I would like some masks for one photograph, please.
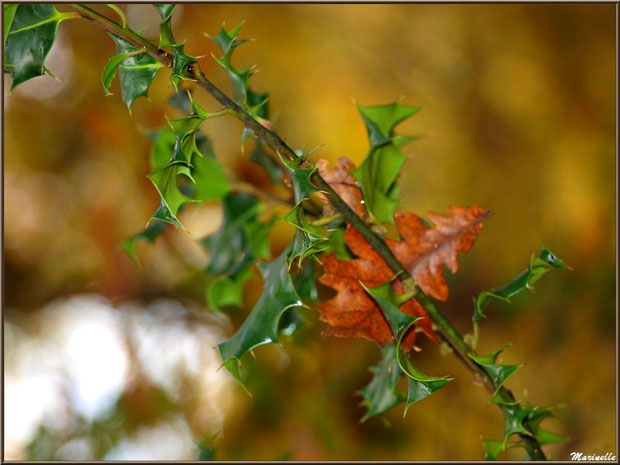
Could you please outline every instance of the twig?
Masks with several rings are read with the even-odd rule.
[[[475,351],[468,346],[461,335],[417,285],[410,274],[395,256],[386,244],[346,203],[316,171],[310,179],[319,189],[326,193],[332,204],[346,222],[353,226],[396,274],[407,290],[415,291],[415,297],[425,309],[437,327],[440,335],[452,348],[459,358],[472,373],[482,378],[488,391],[493,393],[497,386],[494,380],[479,366],[470,359],[469,354],[475,355]],[[242,122],[275,151],[289,160],[297,159],[297,155],[275,132],[264,126],[258,121],[244,108],[231,99],[209,80],[200,69],[198,63],[192,63],[186,70],[187,78],[193,80]],[[147,53],[167,67],[172,67],[172,56],[124,25],[115,22],[82,4],[72,4],[68,7],[73,9],[86,19],[91,20],[110,32],[139,47],[144,47]],[[527,435],[521,435],[530,458],[534,460],[547,460],[537,439]],[[514,401],[514,397],[510,391],[502,387],[499,391],[499,395],[506,400]]]

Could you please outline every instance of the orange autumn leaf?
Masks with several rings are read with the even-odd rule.
[[[364,205],[362,192],[351,172],[355,167],[352,161],[344,157],[340,157],[333,170],[329,170],[329,164],[327,160],[321,159],[316,162],[319,174],[336,192],[355,213],[360,217],[365,218],[367,214],[366,208]],[[326,194],[318,193],[319,198],[329,206]]]
[[[324,273],[318,281],[338,292],[336,296],[318,306],[322,320],[329,324],[324,334],[342,337],[363,337],[383,344],[394,340],[390,327],[378,306],[362,287],[360,282],[369,287],[377,287],[389,281],[395,275],[379,255],[353,227],[349,226],[345,233],[345,240],[348,247],[358,258],[351,260],[340,260],[332,253],[323,260]],[[402,240],[385,240],[388,246],[413,277],[424,292],[440,300],[447,300],[449,293],[441,266],[445,265],[453,272],[458,271],[458,252],[468,253],[482,228],[482,220],[489,214],[478,205],[468,207],[446,207],[452,215],[448,217],[431,212],[427,215],[435,226],[428,229],[417,215],[410,213],[396,213],[395,221]],[[427,336],[437,342],[431,327],[431,321],[423,307],[414,298],[405,302],[399,309],[412,316],[425,317],[416,324]],[[410,331],[404,339],[403,348],[408,351],[415,343],[415,331]],[[402,284],[396,279],[392,285],[396,293],[403,295]]]

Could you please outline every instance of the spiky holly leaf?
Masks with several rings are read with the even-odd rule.
[[[345,157],[341,157],[335,165],[333,170],[329,170],[329,163],[323,159],[318,160],[316,164],[318,171],[321,176],[336,192],[355,213],[362,218],[367,217],[367,212],[362,192],[355,178],[351,173],[355,168],[355,164]],[[328,199],[325,194],[321,193],[317,195],[327,205]]]
[[[394,133],[395,127],[402,122],[419,112],[421,108],[408,106],[394,102],[389,104],[370,106],[364,106],[357,104],[357,107],[364,121],[368,134],[371,146],[379,145],[388,141],[393,137],[397,137]]]
[[[407,353],[402,348],[400,340],[397,347],[397,360],[400,367],[407,377],[408,383],[408,388],[407,399],[404,414],[405,415],[412,404],[421,400],[431,395],[454,379],[448,376],[440,377],[435,377],[427,375],[413,365]]]
[[[418,112],[419,108],[411,107],[395,103],[386,105],[366,106],[357,105],[367,129],[370,142],[370,150],[363,162],[352,174],[361,185],[367,207],[371,215],[380,222],[393,223],[393,213],[399,202],[398,193],[395,183],[406,157],[398,150],[409,139],[394,135],[394,129],[396,125]]]
[[[396,359],[396,347],[393,343],[388,343],[383,347],[381,359],[378,364],[370,369],[373,374],[373,377],[369,384],[359,391],[363,398],[361,405],[366,407],[367,411],[361,420],[363,422],[373,417],[386,412],[402,402],[406,401],[406,395],[397,388],[397,383],[401,376],[402,372]]]
[[[534,436],[532,432],[525,427],[524,423],[527,418],[529,413],[528,409],[524,409],[518,404],[506,404],[501,406],[504,414],[504,418],[505,432],[503,442],[503,448],[505,448],[507,440],[513,435],[518,434],[528,436]]]
[[[217,232],[202,240],[202,244],[206,247],[211,256],[209,263],[206,270],[209,275],[214,276],[230,273],[241,263],[247,255],[253,255],[247,232],[244,226],[248,223],[258,223],[258,216],[264,205],[255,197],[248,194],[228,194],[223,201],[224,216],[222,224]]]
[[[248,41],[237,38],[244,23],[242,23],[229,31],[222,27],[218,35],[214,37],[206,36],[212,40],[219,46],[223,54],[220,58],[215,58],[216,62],[225,70],[229,77],[233,88],[234,99],[247,110],[262,124],[270,126],[267,120],[269,115],[268,102],[269,93],[263,92],[255,92],[250,89],[248,82],[253,73],[251,69],[241,70],[235,67],[232,63],[232,54],[237,47]],[[243,131],[241,139],[241,147],[248,138],[255,135],[253,131],[246,127]],[[265,159],[260,151],[254,157],[267,169],[271,168],[271,164],[265,163]],[[256,144],[263,144],[260,141]]]
[[[252,114],[261,119],[266,120],[269,116],[269,101],[268,103],[269,96],[269,92],[256,92],[252,91],[250,87],[248,87],[246,97],[246,103]]]
[[[240,307],[243,303],[243,289],[246,282],[251,278],[253,274],[251,270],[248,266],[243,266],[237,271],[235,271],[226,276],[221,276],[214,279],[207,288],[206,295],[208,304],[215,310],[221,311],[222,307],[229,306]]]
[[[353,259],[354,257],[349,250],[346,244],[345,239],[345,229],[334,229],[328,233],[328,243],[329,247],[325,250],[335,254],[338,259],[344,261]]]
[[[58,25],[65,19],[76,16],[70,12],[61,13],[51,4],[20,4],[18,5],[4,5],[4,69],[12,76],[11,90],[30,79],[44,74],[48,72],[45,66],[45,61],[55,41]]]
[[[171,47],[173,60],[170,80],[178,91],[178,83],[182,80],[194,80],[188,76],[189,66],[196,62],[197,58],[189,55],[184,52],[184,44],[169,44]]]
[[[133,54],[141,49],[114,34],[108,33],[115,43],[118,54],[127,56],[119,65],[118,73],[120,81],[122,98],[130,110],[137,97],[148,97],[148,89],[157,72],[163,65],[157,60],[145,53]]]
[[[172,30],[171,21],[170,17],[166,20],[160,24],[160,29],[159,48],[161,49],[172,46],[176,44]]]
[[[162,168],[173,158],[173,154],[175,149],[176,137],[171,128],[165,128],[155,132],[150,136],[155,140],[151,148],[150,157],[150,164],[153,171]]]
[[[485,451],[485,460],[490,461],[496,461],[499,454],[503,451],[504,447],[503,441],[492,439],[483,439],[483,444]]]
[[[260,345],[268,343],[278,343],[279,322],[284,312],[293,307],[304,305],[303,304],[295,288],[286,264],[286,260],[289,250],[287,249],[275,260],[267,264],[259,265],[264,282],[262,294],[250,314],[236,333],[229,339],[218,346],[224,365],[228,368],[238,382],[245,388],[238,369],[241,358],[245,353]]]
[[[313,167],[307,168],[303,166],[305,159],[312,152],[309,152],[293,160],[287,160],[282,157],[280,157],[290,177],[293,188],[295,203],[298,204],[309,197],[312,194],[319,191],[310,180],[317,168]]]
[[[503,365],[496,363],[497,358],[504,349],[500,349],[490,354],[483,356],[471,354],[468,356],[484,369],[491,379],[496,389],[492,399],[493,402],[498,403],[506,403],[501,400],[503,399],[498,398],[497,394],[507,379],[524,365]]]
[[[12,26],[12,25],[18,5],[16,4],[4,4],[3,7],[4,20],[3,29],[3,47],[5,47],[7,38]]]
[[[314,264],[313,262],[308,261],[303,263],[301,267],[298,270],[294,277],[294,284],[301,299],[306,302],[316,302],[318,298],[318,291],[316,285],[316,274]]]
[[[324,234],[324,230],[307,222],[300,202],[284,217],[285,221],[297,228],[295,236],[292,245],[291,252],[288,258],[290,267],[294,260],[299,259],[299,266],[306,257],[319,253],[327,249],[329,245]]]
[[[125,53],[121,54],[118,54],[112,57],[108,62],[104,68],[102,75],[102,84],[104,88],[105,95],[108,96],[113,95],[109,89],[112,82],[115,76],[120,65],[129,55]]]
[[[163,20],[166,21],[170,19],[177,5],[175,4],[153,4],[153,5],[160,15]]]
[[[526,289],[533,289],[532,284],[534,283],[547,272],[553,268],[566,269],[571,269],[561,261],[557,256],[547,249],[543,249],[538,257],[532,256],[528,269],[523,272],[510,282],[503,286],[491,291],[482,291],[474,302],[474,313],[473,320],[475,325],[484,316],[483,310],[490,302],[493,299],[509,302],[513,296]]]
[[[178,186],[178,177],[182,175],[191,180],[191,176],[189,168],[182,164],[171,162],[160,169],[151,173],[147,176],[157,190],[161,198],[160,207],[149,221],[150,222],[156,219],[170,223],[182,229],[185,229],[177,217],[180,207],[186,203],[196,201],[183,193]]]
[[[410,329],[424,317],[413,317],[401,312],[402,304],[411,299],[413,293],[398,296],[388,282],[378,287],[372,288],[364,287],[378,305],[389,324],[394,338],[398,341],[396,345],[396,360],[401,370],[406,374],[408,382],[408,390],[405,414],[411,404],[426,398],[453,379],[449,377],[433,377],[425,374],[414,366],[403,348],[403,344],[406,344],[414,338],[415,333]]]
[[[301,301],[310,303],[316,301],[318,293],[315,283],[315,270],[312,262],[306,261],[293,277],[293,282]],[[301,307],[293,307],[284,313],[280,319],[278,330],[280,334],[288,336],[292,335],[298,329],[306,323],[306,319],[301,312]]]
[[[201,163],[197,166],[192,166],[192,158],[195,153],[201,155],[196,144],[197,130],[203,119],[196,115],[190,115],[183,118],[172,120],[168,122],[174,136],[174,145],[169,159],[165,165],[157,169],[148,175],[161,197],[160,207],[151,219],[158,219],[172,224],[180,228],[185,229],[177,217],[178,211],[185,203],[220,198],[228,192],[228,186],[220,182],[214,186],[209,184],[211,174],[204,171],[213,167],[216,162],[214,157],[205,165]],[[156,142],[152,156],[152,163],[157,166],[164,158],[165,150],[169,149],[171,140],[169,132],[164,131],[160,133],[161,143]],[[194,184],[193,195],[188,195],[179,189],[178,180],[182,174],[188,182]],[[201,183],[198,187],[194,175],[198,175]]]
[[[196,146],[200,155],[192,158],[192,162],[193,166],[191,172],[195,183],[192,197],[197,200],[206,201],[223,198],[230,192],[231,188],[223,168],[214,153],[211,143],[206,137],[199,135],[196,140]]]
[[[414,317],[403,312],[399,309],[403,304],[412,298],[413,294],[412,292],[402,295],[397,294],[391,285],[394,281],[394,276],[391,280],[377,287],[369,287],[362,283],[361,284],[364,289],[380,307],[382,313],[389,325],[395,340],[399,340],[401,336],[411,328],[414,323],[425,317]]]
[[[153,243],[157,237],[165,231],[165,224],[161,221],[153,221],[149,226],[142,231],[128,238],[123,242],[122,246],[126,253],[136,262],[138,261],[135,251],[135,243],[139,240],[144,240]]]
[[[248,81],[252,74],[251,70],[240,70],[233,66],[231,60],[232,54],[236,47],[247,41],[238,39],[237,37],[244,23],[242,23],[229,31],[227,31],[223,26],[219,33],[216,37],[210,37],[221,49],[224,55],[220,58],[215,58],[216,62],[226,71],[231,81],[235,99],[240,103],[245,105],[247,103]]]

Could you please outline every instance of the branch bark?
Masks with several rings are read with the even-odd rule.
[[[383,240],[354,212],[316,171],[310,180],[319,188],[326,193],[332,204],[346,222],[352,225],[377,252],[403,283],[406,289],[414,291],[415,297],[425,309],[431,318],[441,338],[448,343],[462,363],[478,378],[482,380],[488,392],[493,393],[497,387],[493,379],[478,365],[470,359],[469,354],[476,355],[475,351],[467,344],[461,335],[417,285],[410,274],[395,256]],[[193,63],[187,73],[187,78],[195,81],[203,89],[241,121],[246,127],[250,129],[276,152],[290,160],[297,158],[295,153],[278,134],[262,125],[248,111],[226,95],[206,77],[199,67],[198,63]],[[172,68],[173,56],[134,32],[127,25],[117,23],[83,4],[66,5],[84,18],[92,21],[108,31],[139,47],[144,47],[145,52],[167,67]],[[520,435],[531,459],[540,461],[546,459],[541,447],[535,436]],[[515,398],[509,390],[502,387],[499,392],[500,396],[507,401],[514,402]]]

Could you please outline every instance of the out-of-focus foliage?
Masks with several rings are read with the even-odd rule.
[[[520,293],[509,306],[498,301],[481,329],[482,354],[510,340],[516,341],[501,364],[529,363],[510,382],[518,399],[526,385],[530,401],[568,404],[555,430],[571,439],[548,447],[552,458],[566,459],[570,450],[615,451],[614,341],[615,233],[615,34],[613,5],[183,5],[170,17],[179,41],[186,40],[187,55],[221,54],[216,45],[204,40],[203,33],[246,19],[245,34],[260,41],[235,50],[238,66],[260,64],[261,71],[252,78],[258,89],[270,88],[270,109],[279,132],[293,146],[308,149],[325,143],[320,156],[334,163],[343,154],[359,164],[367,153],[368,141],[350,96],[361,102],[391,101],[403,94],[425,110],[402,124],[401,132],[425,135],[402,150],[410,158],[400,179],[403,209],[421,212],[448,204],[481,204],[494,211],[477,246],[463,262],[459,281],[448,277],[452,296],[441,308],[463,330],[470,326],[471,300],[482,290],[510,280],[541,245],[550,246],[574,271],[546,277],[535,298]],[[103,98],[100,72],[115,51],[112,40],[84,20],[65,21],[46,62],[61,82],[41,76],[19,85],[5,102],[5,319],[24,330],[45,320],[36,309],[58,296],[79,292],[98,292],[116,301],[170,296],[203,302],[207,253],[194,241],[215,231],[221,222],[218,204],[189,205],[178,214],[189,233],[169,229],[151,246],[134,243],[141,270],[118,248],[125,238],[141,230],[159,198],[148,180],[150,140],[139,132],[164,127],[171,89],[164,71],[152,81],[148,100],[136,99],[131,118],[117,97]],[[130,421],[122,418],[124,393],[110,421],[103,415],[84,424],[90,435],[130,446],[161,426],[170,434],[191,428],[190,437],[208,437],[218,459],[349,459],[372,460],[477,459],[484,453],[478,437],[496,437],[503,420],[482,389],[471,389],[470,375],[451,359],[430,353],[418,359],[423,373],[451,373],[457,378],[403,419],[400,407],[386,414],[390,428],[376,418],[357,424],[365,409],[350,394],[368,384],[373,376],[365,368],[378,362],[381,355],[374,344],[319,337],[322,326],[313,312],[303,312],[312,322],[293,335],[285,358],[276,346],[258,347],[258,359],[244,358],[252,401],[238,388],[225,415],[225,427],[216,438],[193,422],[188,427],[174,415],[190,416],[195,404],[167,403],[168,418],[148,419],[153,400]],[[204,126],[222,163],[252,182],[270,183],[268,175],[239,153],[240,125],[215,119]],[[46,425],[7,445],[12,458],[50,458],[79,444],[85,430],[68,429],[52,441]],[[162,17],[149,5],[125,5],[130,24],[156,43]],[[243,292],[245,308],[231,314],[237,328],[260,294],[260,278],[250,277]],[[231,94],[228,77],[209,56],[199,59],[202,69]],[[271,232],[276,257],[295,232],[282,224]],[[121,437],[116,424],[145,424],[141,432]],[[196,386],[181,380],[171,369],[168,378],[178,381],[183,398]],[[194,97],[209,111],[219,108],[201,94]],[[198,445],[190,441],[184,457],[199,457]],[[133,394],[135,403],[161,397]],[[179,339],[161,341],[162,347],[175,347]],[[455,424],[459,426],[460,441],[453,441]],[[110,91],[123,92],[115,80]]]

